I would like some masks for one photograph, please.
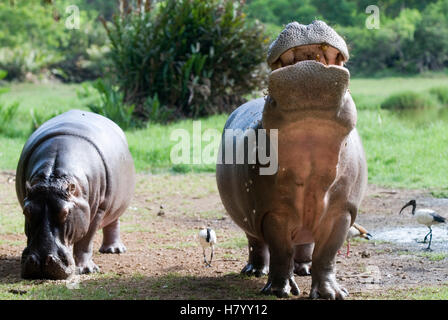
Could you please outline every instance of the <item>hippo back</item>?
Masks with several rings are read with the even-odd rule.
[[[71,110],[49,120],[39,127],[28,139],[22,151],[18,165],[16,175],[17,182],[16,189],[19,200],[22,202],[24,195],[24,189],[26,178],[26,170],[30,157],[36,149],[44,142],[52,138],[63,135],[68,136],[72,136],[83,139],[90,143],[97,151],[103,161],[106,172],[106,198],[109,198],[111,194],[120,197],[116,190],[120,184],[129,188],[134,188],[134,167],[133,162],[124,133],[119,126],[107,118],[97,114],[85,111],[77,110]],[[132,190],[127,189],[128,193],[131,194]]]

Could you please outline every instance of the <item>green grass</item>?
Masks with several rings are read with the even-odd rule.
[[[226,249],[237,249],[246,248],[247,246],[248,245],[246,236],[243,234],[239,234],[228,240],[223,242],[219,243],[219,247]]]
[[[441,197],[446,194],[446,169],[448,165],[448,114],[444,116],[426,111],[405,115],[392,111],[379,109],[380,104],[392,94],[404,91],[427,92],[432,88],[448,86],[448,77],[438,76],[434,77],[387,78],[379,79],[351,79],[351,91],[358,106],[358,122],[357,127],[362,137],[368,161],[369,173],[369,182],[384,186],[414,188],[429,188]],[[20,101],[17,120],[11,126],[23,133],[15,136],[0,135],[0,168],[14,170],[16,166],[22,147],[29,133],[31,117],[28,112],[33,108],[45,114],[57,111],[61,112],[73,108],[83,108],[82,102],[76,96],[77,85],[53,85],[14,84],[9,93],[2,96],[2,100],[7,102]],[[214,164],[188,165],[173,165],[170,160],[171,149],[178,142],[170,140],[170,136],[174,129],[185,129],[191,134],[193,130],[193,120],[184,120],[166,125],[149,123],[146,128],[125,131],[138,172],[170,172],[182,173],[191,172],[214,172]],[[221,131],[228,115],[217,115],[201,119],[202,132],[210,128]],[[209,142],[202,142],[203,149]]]
[[[33,281],[23,280],[9,284],[7,279],[0,280],[0,300],[106,300],[110,299],[127,300],[155,300],[171,298],[192,299],[228,299],[232,297],[238,297],[242,299],[260,299],[257,282],[252,279],[247,279],[236,273],[222,274],[222,281],[218,281],[213,277],[204,277],[186,276],[174,272],[160,277],[154,277],[137,274],[130,276],[121,276],[106,273],[82,277],[80,282],[75,286],[75,281],[71,284],[66,281],[43,281],[39,280]],[[262,299],[275,299],[275,297],[262,295]]]
[[[408,121],[401,118],[389,111],[382,111],[364,110],[359,113],[357,126],[362,138],[368,161],[369,177],[369,182],[385,186],[413,188],[440,188],[446,185],[445,171],[448,166],[448,127],[445,121],[435,121],[425,126],[417,127]]]
[[[365,295],[361,295],[367,298],[374,299],[400,300],[448,300],[448,282],[443,286],[435,286],[412,288],[408,288],[404,290],[396,290],[394,289],[385,291],[377,295],[370,295],[372,294]]]
[[[373,79],[360,78],[351,80],[350,89],[354,100],[357,105],[358,109],[377,109],[382,102],[388,97],[393,94],[404,91],[423,92],[427,91],[434,87],[448,86],[448,77],[445,75],[440,75],[433,77],[392,77]]]

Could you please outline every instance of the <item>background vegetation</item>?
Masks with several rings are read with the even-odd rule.
[[[259,19],[268,25],[272,34],[277,34],[283,25],[291,21],[298,21],[304,24],[310,23],[315,19],[323,19],[334,27],[346,40],[351,50],[351,59],[348,65],[353,75],[374,76],[397,74],[412,74],[424,72],[429,70],[436,71],[444,70],[448,65],[448,0],[415,1],[401,0],[384,0],[373,3],[367,0],[337,0],[333,1],[317,0],[248,0],[246,10],[250,17]],[[376,4],[380,10],[380,24],[379,29],[369,29],[365,27],[365,22],[370,13],[366,13],[366,8],[372,4]]]
[[[163,120],[167,118],[196,117],[228,111],[243,101],[242,96],[260,88],[263,81],[261,63],[263,62],[268,40],[264,35],[261,24],[247,19],[238,2],[217,0],[203,1],[191,0],[189,1],[165,1],[156,6],[149,6],[143,10],[137,5],[132,6],[132,1],[123,1],[129,9],[114,18],[111,24],[105,24],[111,44],[111,54],[113,73],[118,76],[112,79],[124,94],[124,102],[135,104],[134,114],[145,121],[150,118]]]
[[[122,230],[126,236],[133,232],[156,233],[156,239],[168,238],[173,241],[163,245],[139,239],[137,243],[177,254],[176,249],[197,246],[192,225],[200,221],[223,226],[223,210],[204,210],[186,206],[192,196],[212,196],[216,199],[216,185],[212,175],[184,174],[190,172],[215,172],[214,164],[188,165],[172,165],[169,153],[176,142],[168,139],[175,128],[193,132],[193,120],[201,119],[202,132],[212,128],[221,131],[230,111],[245,100],[263,96],[267,69],[264,62],[267,46],[286,24],[294,20],[307,24],[316,19],[324,19],[346,38],[352,56],[348,65],[352,75],[350,90],[358,109],[358,127],[366,152],[369,170],[369,183],[389,187],[429,189],[435,197],[448,197],[447,175],[448,163],[448,0],[376,0],[380,12],[380,29],[367,30],[365,10],[371,0],[161,0],[0,0],[0,170],[7,170],[1,184],[0,245],[19,253],[24,246],[23,219],[13,191],[13,175],[23,146],[31,133],[47,120],[70,109],[90,110],[109,117],[124,129],[138,173],[170,173],[168,180],[164,174],[141,177],[136,195],[142,200],[138,207],[130,207],[131,214],[123,217]],[[0,282],[0,299],[123,299],[171,297],[177,287],[194,289],[192,299],[203,297],[203,287],[225,288],[232,297],[254,298],[261,280],[240,279],[237,274],[221,274],[214,278],[185,277],[176,273],[146,278],[138,272],[125,276],[119,272],[97,274],[83,281],[79,290],[70,290],[62,283],[20,280],[10,272]],[[412,299],[447,299],[446,283],[433,287],[409,288],[366,297]],[[221,257],[243,261],[244,257],[227,250],[245,247],[244,235],[239,231],[220,241]],[[76,4],[80,9],[81,29],[69,30],[64,26],[67,18],[66,6]],[[8,254],[2,262],[4,270],[20,265],[20,256]],[[166,217],[159,217],[156,213],[161,203],[168,204]],[[192,223],[178,228],[179,218],[187,216]],[[435,254],[417,259],[443,259],[447,256]],[[165,223],[171,219],[177,227],[167,232]],[[221,297],[220,290],[211,290],[210,298]],[[169,199],[179,204],[179,212],[173,211]],[[188,198],[182,198],[180,189],[187,190]],[[191,186],[202,187],[200,194]],[[203,150],[209,142],[202,141]],[[208,176],[205,186],[203,176]]]
[[[448,80],[445,69],[448,55],[447,0],[429,1],[379,1],[381,24],[378,30],[365,28],[367,1],[336,0],[329,6],[326,1],[293,0],[289,1],[256,0],[248,1],[215,0],[206,2],[197,0],[171,1],[107,1],[93,0],[29,1],[0,1],[0,16],[4,22],[0,26],[0,68],[2,72],[0,104],[0,168],[14,169],[24,142],[32,131],[49,118],[72,108],[91,110],[109,117],[125,129],[138,170],[148,172],[171,171],[175,172],[214,171],[214,165],[173,165],[169,159],[170,149],[176,142],[167,138],[174,127],[192,130],[192,119],[202,119],[202,130],[209,128],[222,129],[228,113],[245,99],[262,96],[266,78],[264,60],[267,45],[286,23],[295,20],[306,24],[319,17],[331,24],[345,37],[351,48],[350,69],[353,75],[351,90],[359,111],[359,127],[367,153],[370,182],[386,186],[421,187],[433,188],[439,196],[445,195],[447,189],[444,174],[448,165],[445,147],[447,141]],[[69,4],[78,4],[81,16],[81,30],[67,30],[64,25],[67,14],[64,8]]]

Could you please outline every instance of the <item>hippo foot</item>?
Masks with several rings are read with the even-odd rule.
[[[311,262],[294,262],[294,273],[300,276],[310,276],[311,274]]]
[[[318,281],[312,284],[310,295],[310,299],[319,299],[342,300],[349,295],[348,291],[344,288],[339,286],[335,279],[327,279],[329,280]]]
[[[273,285],[272,281],[270,279],[261,291],[263,294],[270,295],[274,295],[278,297],[279,298],[288,298],[290,293],[297,296],[300,292],[300,290],[296,282],[295,281],[294,276],[292,276],[288,279],[286,279],[282,285]]]
[[[267,275],[269,272],[269,266],[257,267],[250,263],[249,263],[242,269],[241,273],[247,276],[252,276],[259,277]]]
[[[109,254],[116,254],[125,253],[127,249],[126,248],[123,243],[119,242],[108,245],[103,244],[100,248],[99,251],[100,253]]]
[[[77,268],[77,273],[80,274],[86,274],[95,273],[100,271],[99,267],[91,260],[85,264],[78,265]]]

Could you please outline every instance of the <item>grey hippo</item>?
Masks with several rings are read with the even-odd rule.
[[[65,279],[75,273],[88,273],[98,271],[98,266],[92,261],[93,239],[97,229],[103,229],[103,242],[99,252],[106,253],[123,253],[126,249],[120,238],[119,229],[119,217],[125,212],[133,195],[135,180],[135,171],[133,162],[124,133],[114,122],[100,115],[80,110],[72,110],[53,118],[41,125],[28,139],[22,151],[16,173],[16,192],[25,217],[25,231],[27,238],[27,245],[22,254],[21,263],[21,274],[23,278]]]
[[[343,299],[348,295],[348,291],[337,283],[335,275],[335,257],[338,250],[343,244],[350,226],[354,224],[367,184],[367,168],[364,150],[356,128],[357,111],[349,90],[350,73],[344,66],[350,56],[344,39],[323,21],[316,21],[306,26],[295,22],[288,24],[270,46],[266,60],[272,70],[269,75],[267,96],[247,102],[232,112],[225,125],[225,130],[241,130],[241,134],[223,135],[216,170],[217,185],[225,209],[239,227],[243,229],[248,239],[249,255],[247,264],[241,273],[258,276],[269,274],[267,282],[262,292],[285,298],[291,293],[297,296],[300,292],[293,274],[312,276],[310,298]],[[262,174],[260,170],[266,167],[257,156],[255,163],[249,163],[250,155],[263,147],[278,162],[273,174]],[[250,130],[266,129],[267,137],[266,145],[262,145],[263,140],[256,139],[254,149],[248,141]],[[227,161],[225,155],[230,145],[234,145],[233,150],[248,149],[243,161],[236,161],[237,152],[232,152],[233,161]]]

